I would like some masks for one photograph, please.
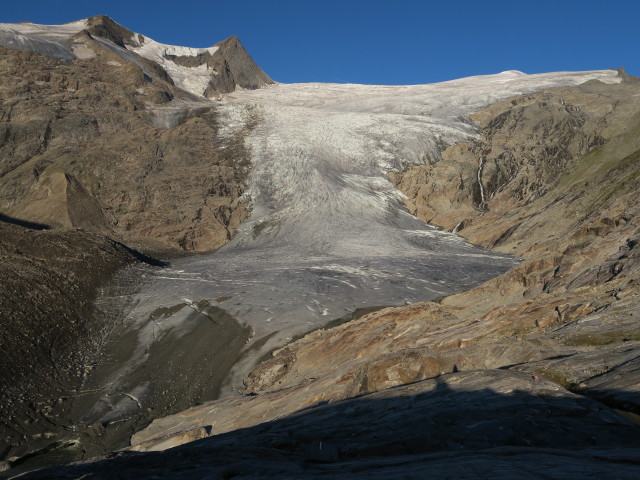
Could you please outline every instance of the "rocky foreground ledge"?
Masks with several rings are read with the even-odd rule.
[[[637,426],[593,400],[567,392],[555,383],[518,372],[495,370],[475,370],[445,375],[339,403],[316,406],[288,417],[253,427],[214,437],[160,453],[118,453],[115,457],[92,464],[81,464],[29,475],[24,478],[115,478],[266,478],[278,475],[288,478],[310,478],[322,476],[330,478],[387,478],[399,475],[414,478],[430,475],[440,478],[454,475],[458,478],[585,478],[585,474],[607,475],[614,472],[617,478],[632,478],[638,470],[640,439]]]

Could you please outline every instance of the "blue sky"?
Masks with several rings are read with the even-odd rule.
[[[85,0],[13,1],[7,0],[0,10],[0,22],[29,21],[46,24],[59,24],[98,14],[106,14],[130,29],[164,43],[196,47],[210,46],[235,33],[258,64],[274,79],[281,82],[336,82],[382,84],[406,84],[429,83],[480,74],[488,74],[513,69],[531,73],[565,70],[586,70],[625,67],[629,73],[640,76],[640,38],[637,34],[640,22],[640,2],[627,0],[602,1],[524,0],[501,1],[353,0],[311,2],[283,0],[134,1],[115,0],[100,2]]]

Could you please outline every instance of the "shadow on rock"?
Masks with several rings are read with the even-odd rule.
[[[640,427],[597,401],[570,393],[554,384],[521,374],[493,370],[457,373],[394,388],[342,402],[315,406],[288,417],[253,427],[211,437],[162,452],[135,453],[120,452],[107,459],[34,472],[20,478],[39,479],[68,479],[88,475],[92,478],[253,478],[285,475],[289,478],[329,477],[338,478],[365,477],[369,478],[414,477],[454,475],[458,478],[584,478],[585,472],[594,475],[614,475],[618,478],[637,478],[640,461]],[[504,388],[510,382],[514,389],[506,392]],[[485,388],[473,389],[479,382],[484,383]],[[209,427],[215,436],[215,424]]]
[[[0,212],[0,222],[8,223],[30,229],[35,230],[49,230],[50,226],[48,225],[34,222],[23,220],[5,215]]]

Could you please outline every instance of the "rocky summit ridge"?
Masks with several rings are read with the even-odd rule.
[[[165,45],[123,27],[107,16],[100,15],[58,26],[39,25],[26,22],[19,24],[0,24],[0,45],[19,50],[36,52],[49,57],[67,60],[93,58],[96,54],[95,48],[108,49],[124,59],[136,62],[142,68],[150,68],[149,77],[158,76],[164,80],[198,96],[212,97],[233,91],[238,87],[251,89],[274,83],[255,63],[235,35],[209,48],[193,48]],[[185,77],[191,77],[189,82]]]
[[[640,295],[640,220],[636,198],[640,189],[640,81],[621,70],[530,75],[512,72],[422,86],[265,85],[272,83],[233,37],[206,49],[166,46],[99,16],[61,26],[0,24],[0,387],[0,463],[7,478],[54,463],[82,461],[27,473],[19,478],[179,478],[342,477],[581,478],[588,476],[637,478],[640,467],[640,338],[637,306]],[[252,271],[272,275],[264,286],[252,279],[230,294],[201,293],[241,270],[243,254]],[[215,398],[239,365],[249,366],[241,393]],[[158,363],[132,363],[123,383],[112,365],[135,352]],[[322,314],[355,299],[366,306],[332,322]],[[157,259],[222,248],[217,254],[193,257],[169,267]],[[372,303],[379,288],[400,292],[393,306]],[[112,309],[113,300],[148,308],[143,320],[128,318],[136,308]],[[455,276],[430,277],[431,264]],[[291,323],[303,331],[295,338],[285,338]],[[465,292],[448,285],[471,277]],[[473,258],[455,271],[448,264]],[[288,259],[307,262],[297,271]]]

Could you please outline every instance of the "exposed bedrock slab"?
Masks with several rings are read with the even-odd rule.
[[[170,474],[175,478],[202,478],[208,475],[229,476],[241,478],[278,474],[293,478],[323,476],[334,478],[381,476],[390,472],[413,478],[429,475],[451,475],[466,478],[488,475],[506,479],[525,472],[528,478],[579,478],[588,466],[590,474],[596,472],[632,479],[640,451],[639,427],[595,401],[575,395],[546,380],[534,381],[530,375],[498,370],[476,370],[452,374],[387,390],[349,401],[316,405],[293,416],[210,438],[161,453],[125,454],[107,461],[83,464],[30,474],[25,478],[68,478],[89,473],[100,479],[104,468],[127,479],[143,472],[144,476]],[[247,408],[260,397],[226,400],[229,409],[238,407],[241,400]],[[224,430],[225,415],[219,415],[219,421],[207,427],[213,432]]]

